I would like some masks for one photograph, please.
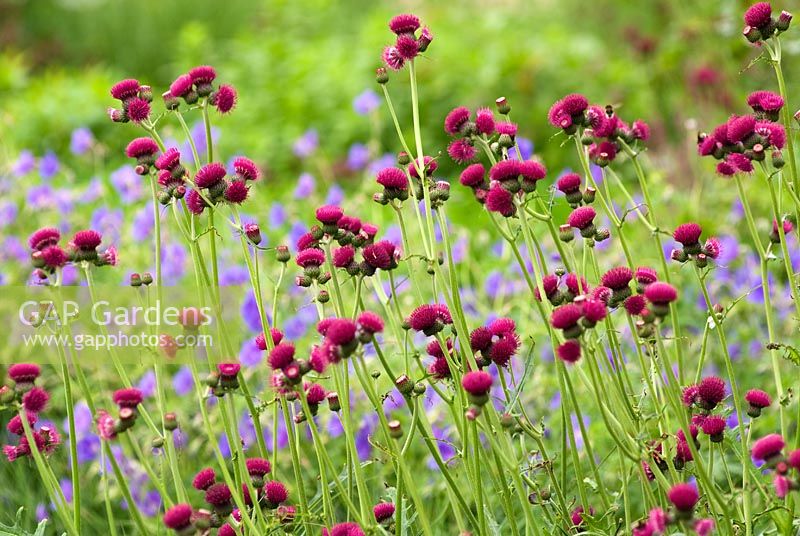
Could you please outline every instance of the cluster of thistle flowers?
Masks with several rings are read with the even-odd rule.
[[[746,100],[754,113],[740,116],[732,115],[726,122],[716,126],[711,134],[702,133],[698,134],[698,153],[702,156],[710,156],[720,161],[717,165],[717,171],[720,175],[729,177],[737,173],[751,173],[754,169],[753,162],[764,162],[769,151],[772,165],[776,168],[783,168],[784,162],[781,150],[786,142],[786,133],[784,127],[778,122],[780,111],[784,104],[784,99],[779,95],[763,89],[750,94]]]
[[[389,27],[396,36],[395,44],[384,47],[382,58],[387,67],[393,70],[401,70],[407,62],[412,60],[425,51],[433,40],[433,36],[428,28],[424,26],[420,31],[421,25],[420,19],[416,16],[411,14],[401,14],[392,18],[389,23]],[[385,72],[379,74],[379,79],[386,76]]]
[[[743,29],[743,34],[750,43],[760,43],[780,34],[788,30],[792,19],[792,14],[786,11],[782,11],[777,18],[773,18],[772,13],[772,6],[767,2],[760,2],[752,5],[745,13],[744,16],[745,27]]]
[[[337,243],[337,248],[331,251],[330,261],[334,268],[341,269],[351,276],[372,276],[378,269],[388,271],[397,267],[401,252],[393,243],[387,240],[374,241],[378,231],[377,226],[362,221],[357,217],[346,215],[339,206],[326,205],[316,209],[316,217],[321,225],[315,225],[298,239],[296,245],[298,252],[294,261],[304,270],[295,280],[296,286],[309,287],[313,284],[325,285],[331,278],[330,272],[322,272],[327,256],[324,248]],[[289,259],[288,248],[283,247],[278,249],[278,260],[285,262]],[[326,303],[330,298],[328,291],[321,288],[317,297],[319,303]],[[355,260],[360,252],[361,261]]]
[[[756,441],[751,448],[751,456],[756,463],[761,464],[762,470],[773,474],[773,485],[776,496],[782,499],[786,497],[790,491],[800,491],[800,449],[795,449],[786,455],[782,454],[786,444],[781,435],[773,433],[765,436]]]
[[[116,390],[113,394],[112,400],[117,406],[116,416],[103,409],[98,410],[95,419],[100,438],[108,441],[116,439],[118,435],[125,432],[134,426],[138,416],[138,406],[143,402],[144,396],[140,389],[133,387]],[[172,431],[177,428],[177,421],[174,413],[167,416],[165,414],[165,426]]]
[[[718,239],[711,237],[706,240],[704,244],[701,244],[700,240],[702,233],[702,229],[700,225],[694,222],[690,222],[677,226],[673,233],[673,238],[683,246],[679,249],[673,249],[670,256],[672,260],[682,263],[693,260],[699,268],[704,268],[708,263],[709,258],[713,260],[718,258],[721,252],[721,245]]]
[[[3,445],[3,452],[9,462],[28,456],[33,456],[31,443],[29,437],[33,438],[33,445],[36,450],[46,456],[51,455],[61,443],[60,435],[54,427],[45,424],[36,429],[35,426],[39,419],[39,414],[45,410],[50,398],[49,393],[44,389],[35,385],[35,381],[42,374],[39,365],[28,363],[13,364],[8,369],[8,377],[13,381],[13,385],[3,385],[0,389],[0,405],[17,407],[18,413],[7,423],[7,429],[10,434],[19,438],[16,445]],[[31,436],[26,432],[26,423],[22,422],[25,417]]]
[[[542,280],[545,296],[555,307],[551,313],[550,321],[553,327],[560,330],[565,341],[556,348],[557,357],[568,363],[576,363],[581,357],[581,338],[587,330],[594,328],[598,322],[602,322],[611,311],[622,305],[628,315],[636,318],[635,323],[639,337],[650,338],[655,334],[656,322],[668,315],[670,304],[678,299],[677,291],[672,285],[658,280],[656,271],[648,267],[639,267],[634,271],[623,265],[609,270],[601,276],[600,285],[593,288],[588,285],[585,279],[573,273],[565,274],[561,272],[546,275]],[[635,279],[636,294],[631,291],[631,282]],[[541,301],[539,290],[535,289],[535,297]]]
[[[216,527],[218,536],[232,536],[240,533],[240,524],[242,520],[242,512],[234,505],[232,493],[227,484],[216,480],[217,476],[213,468],[208,467],[199,471],[193,478],[192,487],[203,494],[204,500],[210,509],[194,509],[187,503],[178,504],[167,510],[163,519],[166,526],[180,535],[188,535]],[[289,494],[285,485],[277,480],[264,480],[271,471],[271,465],[268,460],[261,458],[247,458],[244,464],[250,480],[249,484],[242,482],[242,496],[249,515],[253,507],[272,514],[285,529],[290,530],[296,515],[295,507],[287,503]],[[251,487],[255,494],[255,501],[251,492]]]
[[[432,176],[438,168],[436,160],[428,155],[423,158],[423,178],[420,178],[419,167],[419,162],[412,160],[406,152],[400,152],[397,157],[398,167],[383,168],[376,173],[376,183],[384,189],[373,194],[373,201],[382,205],[392,205],[398,209],[409,196],[409,192],[417,201],[424,198],[424,189],[422,181],[426,181],[430,188],[428,196],[433,210],[441,206],[450,198],[450,186],[449,182],[441,180],[434,181]],[[409,190],[410,186],[413,190]]]
[[[237,96],[236,90],[231,85],[221,85],[215,89],[213,83],[216,78],[216,71],[211,66],[199,66],[192,69],[186,74],[179,76],[170,86],[169,90],[162,94],[163,101],[167,109],[172,110],[179,108],[182,99],[188,105],[193,105],[202,99],[207,99],[209,104],[215,106],[220,113],[228,113],[235,107]],[[123,123],[129,122],[142,123],[150,119],[153,96],[152,87],[145,85],[141,85],[137,79],[125,79],[114,85],[111,89],[111,96],[121,102],[121,108],[108,108],[108,116],[112,121]]]
[[[101,252],[97,252],[103,240],[101,234],[91,229],[78,231],[68,243],[66,249],[59,246],[61,234],[56,228],[46,227],[36,231],[29,237],[28,244],[31,250],[31,260],[34,270],[34,279],[44,284],[48,283],[48,278],[69,263],[79,263],[86,262],[98,266],[115,266],[117,262],[117,251],[114,246],[110,246]]]
[[[694,519],[694,511],[699,499],[699,494],[697,489],[694,485],[686,483],[677,483],[668,490],[667,497],[672,506],[671,511],[665,511],[661,508],[656,507],[650,511],[647,519],[639,521],[632,529],[632,536],[659,536],[665,534],[672,527],[680,530],[684,534],[688,534],[687,530],[691,530],[699,536],[707,536],[713,532],[715,525],[713,519],[707,518]]]
[[[591,161],[600,167],[604,167],[611,163],[616,157],[621,148],[619,141],[623,141],[629,145],[639,141],[647,141],[650,136],[650,128],[643,120],[635,120],[631,125],[627,124],[616,115],[612,107],[608,105],[603,108],[596,105],[590,105],[586,97],[580,94],[570,94],[555,102],[551,107],[548,113],[548,120],[552,126],[562,129],[565,134],[570,135],[577,134],[582,127],[581,142],[588,147],[588,154]]]

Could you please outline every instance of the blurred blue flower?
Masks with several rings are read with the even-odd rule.
[[[72,131],[70,143],[70,151],[76,155],[82,155],[89,151],[94,142],[94,137],[90,129],[84,127],[80,127]]]
[[[396,155],[389,153],[385,153],[385,154],[372,161],[369,165],[367,170],[370,175],[375,175],[379,171],[384,168],[391,167],[396,165]]]
[[[338,184],[335,183],[330,186],[326,199],[325,204],[332,205],[340,205],[344,198],[344,192]]]
[[[194,383],[191,370],[189,366],[183,365],[174,375],[172,381],[173,388],[178,396],[185,396],[189,394],[194,387]]]
[[[319,136],[317,130],[312,128],[308,130],[299,138],[294,142],[293,151],[296,156],[300,158],[306,158],[313,154],[319,145]]]
[[[350,170],[357,171],[363,169],[369,163],[370,151],[366,144],[359,143],[355,143],[348,149],[347,165]]]
[[[82,204],[94,202],[103,195],[104,186],[102,180],[97,177],[93,177],[83,192],[83,193],[78,196],[78,202]]]
[[[4,228],[13,222],[16,218],[18,211],[17,207],[15,203],[11,201],[3,201],[0,205],[0,229]]]
[[[12,167],[12,174],[19,177],[26,175],[35,169],[36,165],[36,160],[32,152],[28,150],[24,150],[20,152],[17,160]]]
[[[165,284],[169,285],[178,283],[185,273],[187,260],[187,250],[181,243],[162,244],[162,277]],[[151,273],[155,272],[155,268],[151,268]]]
[[[532,157],[534,150],[534,144],[530,139],[518,136],[516,138],[517,146],[508,150],[509,158],[516,158],[524,160],[528,160]],[[517,150],[518,147],[519,153]]]
[[[111,210],[104,206],[100,206],[92,214],[90,221],[90,227],[101,233],[106,243],[119,243],[120,231],[123,220],[123,213],[121,209]]]
[[[135,242],[143,242],[151,236],[154,225],[154,219],[153,210],[150,205],[143,205],[134,215],[131,227],[131,236]]]
[[[287,213],[285,208],[283,204],[279,203],[273,203],[270,208],[268,219],[270,227],[273,228],[281,227],[286,221],[287,217]]]
[[[147,397],[151,397],[154,395],[156,388],[156,380],[154,372],[152,370],[148,370],[141,378],[137,384],[137,388],[142,392],[143,396]]]
[[[49,179],[56,175],[60,169],[60,163],[55,153],[48,151],[41,159],[39,167],[40,175],[43,179]]]
[[[124,204],[129,204],[140,200],[144,194],[144,190],[142,184],[142,178],[135,173],[133,166],[125,165],[110,173],[110,180],[113,185],[119,194],[121,199]]]
[[[297,185],[294,191],[294,196],[297,198],[303,198],[308,197],[314,193],[316,182],[315,178],[310,173],[302,173],[298,179]]]
[[[265,354],[257,347],[253,338],[248,338],[242,345],[239,354],[239,360],[241,364],[247,367],[252,367],[260,364]]]
[[[380,97],[373,89],[366,89],[353,99],[353,107],[357,114],[362,115],[366,115],[377,108],[380,104]]]

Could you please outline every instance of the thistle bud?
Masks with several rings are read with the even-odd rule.
[[[130,275],[130,285],[133,287],[140,287],[143,283],[140,274],[136,273],[134,273]]]
[[[179,98],[173,96],[170,91],[167,91],[162,94],[162,98],[164,102],[166,109],[170,110],[174,110],[178,108],[180,104]]]
[[[127,118],[125,113],[121,110],[113,108],[108,108],[107,113],[108,117],[114,122],[119,123],[127,122]]]
[[[789,28],[792,18],[792,14],[784,10],[779,16],[776,22],[776,26],[777,30],[781,32],[785,31]]]
[[[402,438],[403,434],[402,426],[400,420],[392,420],[388,422],[389,433],[392,438],[398,439]]]
[[[571,226],[567,224],[564,224],[559,227],[559,239],[563,242],[567,243],[572,241],[574,238],[574,234],[573,230]]]
[[[414,386],[414,387],[413,391],[415,395],[420,396],[424,395],[426,391],[426,387],[424,383],[420,382],[417,382]]]
[[[153,283],[153,276],[148,272],[146,272],[141,275],[141,280],[143,285],[149,285]]]
[[[317,302],[321,303],[322,304],[328,303],[330,300],[330,296],[328,291],[323,289],[321,290],[320,290],[317,296]]]
[[[595,199],[596,195],[596,189],[592,187],[587,187],[582,196],[583,203],[589,204],[593,203]]]
[[[381,68],[376,69],[376,83],[383,85],[389,81],[389,77],[387,71],[384,67],[379,67]]]
[[[252,243],[257,245],[261,242],[262,238],[259,226],[253,223],[245,225],[243,229],[245,235]]]
[[[683,263],[688,260],[688,254],[682,249],[672,249],[670,256],[672,260]]]
[[[414,388],[414,384],[411,380],[407,375],[403,374],[395,380],[395,385],[401,394],[407,395],[411,393]]]
[[[139,88],[138,97],[148,102],[152,102],[153,98],[153,94],[151,86],[147,85],[141,85]]]
[[[178,428],[178,423],[176,413],[169,412],[164,414],[164,422],[163,424],[165,429],[169,431],[173,431]]]
[[[151,447],[154,449],[159,449],[163,447],[164,445],[164,439],[160,437],[156,437],[152,439],[151,443]]]
[[[610,230],[607,228],[600,228],[595,232],[594,239],[597,242],[601,242],[606,240],[611,237],[610,236]]]
[[[276,259],[277,261],[285,264],[290,260],[291,256],[288,247],[284,245],[281,245],[276,248]]]
[[[781,151],[775,150],[771,156],[772,160],[772,164],[776,169],[780,169],[784,166],[785,162]]]
[[[157,195],[158,202],[162,205],[168,205],[173,197],[167,191],[161,190]]]
[[[743,30],[743,34],[747,40],[751,43],[755,43],[761,40],[762,36],[760,31],[756,27],[746,26]]]
[[[397,160],[398,164],[402,166],[406,166],[410,164],[411,163],[411,159],[409,155],[405,152],[404,151],[399,153],[398,152]]]
[[[341,407],[339,397],[337,392],[331,392],[327,394],[326,398],[328,402],[329,408],[331,411],[336,412],[340,411]]]
[[[509,115],[511,108],[507,101],[506,97],[500,97],[496,99],[496,106],[499,113],[503,115]]]

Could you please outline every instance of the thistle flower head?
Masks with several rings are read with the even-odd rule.
[[[239,363],[231,362],[218,363],[217,368],[219,373],[222,378],[236,378],[239,373],[241,369],[241,365]]]
[[[513,194],[501,186],[499,183],[495,182],[487,193],[485,201],[486,207],[489,211],[498,213],[505,217],[512,217],[516,212],[516,208],[513,201]]]
[[[310,266],[321,266],[325,261],[325,254],[322,250],[315,248],[310,248],[302,250],[298,253],[295,259],[297,265],[303,268],[306,268]]]
[[[163,152],[156,160],[155,165],[157,169],[172,171],[173,168],[179,164],[180,158],[180,152],[176,147],[172,147]]]
[[[685,223],[678,226],[673,233],[673,238],[678,242],[686,246],[697,244],[702,233],[702,229],[699,224],[691,222],[692,223]]]
[[[191,69],[188,74],[191,78],[194,84],[207,84],[213,82],[217,75],[215,70],[213,67],[206,65],[198,66]]]
[[[236,204],[240,204],[246,200],[250,191],[244,181],[235,180],[228,183],[225,188],[224,195],[225,199],[230,203]]]
[[[365,262],[372,267],[376,269],[389,270],[396,266],[396,246],[387,240],[382,240],[364,247],[362,254]]]
[[[510,180],[517,180],[521,172],[521,165],[519,160],[501,160],[492,166],[489,173],[490,180],[502,182]]]
[[[306,392],[307,402],[312,405],[317,405],[321,403],[325,400],[327,394],[324,388],[320,384],[312,383],[307,386],[305,390]]]
[[[317,220],[324,225],[336,225],[344,214],[343,210],[339,207],[334,205],[325,205],[317,209],[315,213]]]
[[[685,483],[679,483],[671,487],[668,493],[668,499],[679,512],[691,512],[694,508],[699,498],[698,490],[693,485]]]
[[[175,79],[169,87],[169,90],[172,96],[177,97],[184,97],[192,90],[193,84],[192,77],[188,74],[182,74]]]
[[[455,136],[462,133],[462,129],[470,121],[470,112],[468,108],[462,106],[452,109],[447,115],[444,121],[444,128],[445,132],[452,136]]]
[[[487,108],[479,108],[476,113],[475,126],[479,134],[490,136],[495,133],[495,122],[493,112]]]
[[[751,449],[751,452],[753,459],[767,461],[776,456],[780,455],[785,445],[783,437],[779,434],[770,434],[761,438],[754,443]]]
[[[237,101],[237,93],[234,87],[230,85],[223,84],[212,94],[211,99],[212,103],[220,114],[226,114],[230,112],[235,108]]]
[[[41,228],[34,232],[29,238],[28,243],[31,250],[36,251],[42,251],[47,247],[56,245],[60,239],[60,232],[54,228],[47,227],[45,228]]]
[[[38,387],[33,387],[22,396],[22,403],[25,410],[34,413],[38,413],[44,410],[50,398],[49,393],[43,389]]]
[[[230,503],[232,496],[230,489],[227,484],[221,482],[210,485],[205,491],[205,502],[214,506],[222,506]]]
[[[115,404],[121,408],[136,408],[143,400],[143,393],[138,388],[126,388],[115,391],[113,395],[113,400]]]
[[[646,287],[644,294],[648,301],[654,304],[668,304],[676,300],[678,296],[677,291],[672,285],[662,282],[654,282]]]
[[[707,409],[712,409],[725,398],[726,389],[724,381],[720,378],[715,376],[710,376],[702,379],[697,386],[697,397],[702,405]]]
[[[479,163],[472,164],[463,170],[460,176],[459,181],[462,185],[473,188],[483,185],[485,178],[485,169],[483,165]]]
[[[755,28],[762,28],[768,25],[771,22],[772,8],[769,2],[758,2],[749,7],[746,11],[743,18],[746,25]]]
[[[557,347],[556,352],[558,358],[567,363],[575,363],[581,358],[581,347],[579,342],[574,339],[569,339]]]
[[[258,168],[254,162],[248,158],[242,156],[236,158],[233,163],[234,170],[238,176],[245,180],[252,181],[258,179],[260,172]]]
[[[357,327],[356,323],[349,319],[343,318],[338,318],[332,320],[326,330],[325,335],[326,339],[335,345],[342,346],[348,345],[356,338]]]
[[[125,79],[118,82],[111,87],[110,93],[113,98],[123,101],[138,95],[140,85],[138,80],[134,79]]]
[[[452,160],[458,164],[463,164],[471,162],[477,157],[477,151],[470,139],[466,138],[461,139],[456,139],[449,143],[447,151]]]
[[[151,111],[150,103],[148,101],[138,97],[133,97],[127,101],[127,115],[130,120],[135,123],[139,123],[148,119]]]
[[[275,480],[266,483],[263,490],[267,502],[274,507],[285,502],[288,498],[288,491],[286,487],[282,482]]]
[[[388,167],[379,171],[376,176],[376,182],[385,188],[397,190],[407,190],[408,186],[408,179],[405,173],[401,169],[394,167]]]
[[[721,435],[724,431],[726,427],[726,422],[724,418],[718,415],[712,415],[705,418],[701,426],[700,427],[703,433],[710,436],[714,436]]]
[[[78,250],[91,251],[96,249],[101,244],[102,240],[101,234],[94,230],[84,230],[76,232],[71,242]]]
[[[132,140],[126,147],[125,153],[128,158],[139,158],[154,155],[159,152],[159,148],[156,142],[152,139],[148,137],[140,137]]]
[[[166,527],[175,531],[182,531],[190,526],[193,513],[192,507],[189,504],[181,503],[175,505],[167,510],[164,515],[163,520]]]
[[[214,484],[216,480],[216,475],[215,471],[211,468],[205,468],[196,473],[192,481],[192,487],[200,491],[204,491]]]
[[[467,393],[476,396],[486,395],[490,389],[493,381],[491,375],[484,371],[469,371],[462,378],[462,386]]]
[[[196,173],[194,182],[198,188],[210,188],[216,185],[223,180],[227,173],[225,167],[221,163],[213,162],[201,167]]]
[[[274,369],[283,369],[294,361],[295,353],[295,349],[294,345],[288,342],[282,342],[274,346],[269,355],[268,360],[270,366]]]
[[[747,98],[747,104],[756,112],[777,112],[784,106],[784,99],[778,94],[764,90],[759,90],[749,94]]]
[[[416,16],[412,14],[399,14],[390,19],[388,26],[392,32],[398,35],[405,34],[412,34],[420,28],[420,19]]]
[[[329,531],[323,527],[322,536],[364,536],[364,532],[358,524],[354,522],[345,522],[334,525]]]
[[[568,217],[567,222],[569,226],[581,230],[585,229],[593,224],[593,221],[596,216],[595,210],[590,206],[582,206],[573,210]]]
[[[553,327],[557,329],[566,330],[575,326],[583,315],[581,307],[572,303],[565,304],[553,309],[550,320]]]
[[[358,316],[356,321],[359,329],[364,332],[371,334],[379,333],[383,331],[384,327],[384,323],[381,317],[376,313],[368,311],[364,311]]]
[[[387,502],[382,502],[377,504],[373,508],[373,513],[377,522],[380,523],[389,519],[392,518],[395,512],[395,504]]]
[[[745,398],[746,402],[751,406],[761,409],[771,406],[771,399],[769,395],[764,391],[757,389],[751,389],[746,393]]]
[[[38,365],[31,363],[18,363],[10,366],[7,371],[8,376],[15,382],[19,384],[33,383],[37,379],[41,373],[41,369]]]
[[[601,278],[601,284],[614,290],[620,290],[628,287],[629,284],[633,277],[632,271],[628,267],[621,266],[610,269]]]

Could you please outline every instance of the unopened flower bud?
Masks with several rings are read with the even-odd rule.
[[[381,68],[376,69],[376,82],[382,85],[387,83],[389,81],[389,77],[387,71],[384,67],[379,67]]]
[[[398,152],[397,160],[398,164],[402,166],[406,166],[410,164],[411,163],[411,159],[409,155],[405,152],[404,151],[399,153]]]
[[[743,29],[743,34],[747,40],[751,43],[755,43],[761,40],[762,36],[760,31],[757,28],[749,26],[745,26],[744,31]]]
[[[323,289],[324,290],[320,290],[317,296],[317,302],[321,303],[322,304],[328,303],[330,300],[330,296],[328,291]]]
[[[124,112],[121,110],[113,108],[108,108],[107,113],[108,117],[114,122],[120,123],[127,122],[127,118]]]
[[[388,422],[389,433],[391,437],[397,439],[402,438],[403,434],[402,426],[400,420],[392,420]]]
[[[164,445],[164,439],[160,437],[156,437],[152,439],[151,443],[151,447],[154,449],[159,449],[163,447]]]
[[[779,169],[783,167],[785,163],[783,156],[781,151],[775,150],[777,151],[773,151],[771,158],[772,158],[772,163],[773,167]]]
[[[259,226],[253,223],[244,225],[243,231],[245,235],[252,243],[257,245],[261,242],[262,238]]]
[[[162,96],[166,109],[170,110],[174,110],[178,108],[180,104],[179,98],[173,96],[170,91],[167,91],[162,94]]]
[[[672,249],[670,256],[672,260],[683,263],[688,260],[688,254],[682,249]]]
[[[610,236],[610,230],[607,228],[598,228],[594,236],[594,240],[598,242],[601,242],[606,240],[611,237]]]
[[[290,260],[291,256],[288,247],[284,245],[281,245],[276,247],[276,259],[282,263],[286,263]]]
[[[164,414],[164,428],[169,431],[173,431],[178,428],[178,423],[176,413],[169,412]]]
[[[137,287],[141,286],[143,282],[142,281],[140,274],[136,273],[132,273],[130,276],[130,285],[133,287]]]
[[[149,285],[153,283],[153,275],[148,272],[146,272],[141,275],[141,280],[143,285]]]
[[[789,28],[792,18],[792,14],[784,10],[779,16],[776,22],[776,26],[777,30],[781,32],[785,31]]]
[[[414,384],[411,380],[407,375],[403,374],[395,380],[395,385],[402,394],[407,395],[411,393],[414,388]]]
[[[583,194],[582,198],[584,203],[589,204],[593,203],[595,199],[596,195],[596,189],[592,187],[587,187]]]
[[[503,115],[509,115],[511,108],[507,101],[506,97],[500,97],[496,99],[496,106],[499,113]]]
[[[339,398],[338,393],[334,392],[330,392],[326,397],[329,407],[330,411],[337,412],[341,410],[341,406]]]
[[[559,227],[559,239],[563,242],[571,242],[574,238],[574,232],[571,226],[567,224],[564,224]]]
[[[152,102],[153,98],[153,94],[151,86],[147,85],[141,85],[139,88],[138,97],[148,102]]]
[[[424,395],[426,391],[426,387],[424,383],[420,382],[417,382],[414,386],[414,387],[413,391],[415,395],[420,396]]]

